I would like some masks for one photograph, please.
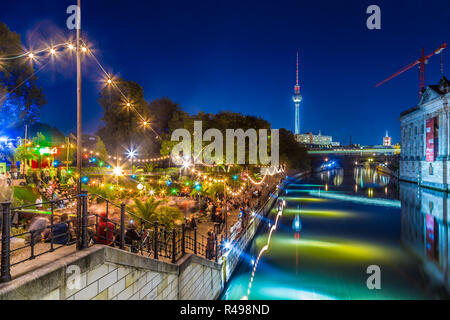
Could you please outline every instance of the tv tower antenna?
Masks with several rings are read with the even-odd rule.
[[[300,134],[300,116],[299,111],[300,104],[302,100],[302,96],[300,92],[299,77],[299,55],[297,50],[296,74],[296,83],[294,87],[294,92],[293,99],[295,106],[295,135]]]

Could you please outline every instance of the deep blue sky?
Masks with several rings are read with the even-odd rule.
[[[399,112],[416,105],[418,96],[418,69],[414,68],[379,88],[373,88],[375,84],[419,57],[422,45],[428,53],[445,41],[450,42],[450,0],[342,1],[297,1],[270,0],[187,1],[169,0],[139,1],[135,0],[119,1],[84,0],[82,14],[83,33],[108,71],[141,84],[148,100],[166,96],[177,102],[188,112],[230,110],[261,116],[270,121],[275,128],[284,127],[293,130],[294,107],[291,99],[295,80],[295,51],[300,50],[300,71],[301,91],[304,98],[301,107],[301,124],[303,132],[319,132],[331,135],[342,143],[348,143],[351,134],[354,143],[369,144],[380,144],[387,129],[395,142],[399,141]],[[42,43],[74,36],[74,32],[66,29],[66,8],[76,0],[16,0],[3,3],[0,17],[12,30],[21,34],[24,45],[33,48],[42,47]],[[75,130],[76,112],[76,100],[74,62],[67,57],[52,64],[40,73],[39,83],[43,88],[49,104],[42,109],[42,121],[58,126],[64,132]],[[88,64],[84,72],[83,86],[84,112],[84,131],[94,132],[100,123],[102,112],[97,100],[101,86],[101,72],[92,64]],[[374,3],[381,7],[382,30],[367,30],[366,25],[366,7]],[[440,57],[433,57],[427,67],[427,84],[436,83],[439,79]],[[444,51],[445,73],[449,75],[450,55],[450,48]]]

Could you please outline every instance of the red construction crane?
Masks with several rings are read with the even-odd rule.
[[[437,54],[440,54],[447,46],[446,42],[442,44],[442,45],[431,53],[426,56],[424,56],[424,51],[422,47],[422,54],[420,58],[412,63],[408,65],[376,85],[375,88],[399,75],[413,67],[419,64],[419,100],[425,86],[425,64],[429,63],[428,62],[428,59]],[[441,62],[442,64],[442,59]],[[441,68],[442,70],[442,65]]]

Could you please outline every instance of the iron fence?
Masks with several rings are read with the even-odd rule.
[[[16,207],[12,207],[10,202],[1,203],[2,222],[0,282],[7,282],[11,280],[11,267],[64,247],[76,244],[78,250],[84,249],[95,244],[103,244],[156,259],[163,259],[175,263],[188,252],[217,262],[223,253],[225,241],[222,236],[219,242],[215,234],[208,237],[198,233],[196,228],[187,228],[184,223],[181,227],[170,229],[157,222],[151,222],[128,210],[123,202],[119,205],[97,194],[89,194],[84,190],[80,194],[72,197]],[[44,206],[48,207],[49,211],[39,213],[49,215],[50,220],[27,231],[11,233],[13,222],[16,226],[19,220],[18,215],[25,212],[31,208],[41,208]],[[57,212],[58,207],[65,202],[76,202],[77,207],[76,214],[70,219],[61,219],[61,213]],[[89,211],[88,200],[106,206],[100,215]],[[11,239],[25,238],[24,245],[11,249]],[[243,220],[243,227],[236,240],[246,231],[251,222]],[[269,191],[268,200],[257,210],[259,214],[274,195]],[[111,210],[119,210],[120,214],[118,218],[112,216]]]
[[[157,222],[151,222],[129,211],[124,203],[119,205],[97,194],[89,194],[84,191],[79,195],[68,198],[49,201],[17,207],[12,207],[10,202],[1,203],[2,222],[0,282],[6,282],[11,280],[11,267],[64,247],[76,245],[78,249],[84,249],[95,244],[103,244],[156,259],[165,259],[175,264],[187,251],[203,257],[218,260],[217,239],[213,241],[213,249],[207,247],[207,238],[202,235],[197,236],[197,229],[189,232],[184,224],[177,228],[169,229],[164,225]],[[45,214],[50,217],[36,227],[24,232],[16,232],[12,234],[13,221],[19,221],[18,214],[33,213]],[[79,215],[72,215],[71,219],[60,221],[61,212],[57,212],[60,202],[72,201],[77,203]],[[102,214],[93,213],[89,211],[88,200],[97,200],[97,205],[103,205]],[[11,241],[25,237],[24,245],[11,248]],[[112,216],[111,211],[116,209],[120,210],[119,218]],[[30,211],[31,208],[40,209],[47,206],[49,211]]]

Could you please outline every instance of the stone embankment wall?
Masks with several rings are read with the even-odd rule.
[[[167,300],[174,299],[214,299],[220,294],[222,287],[220,272],[220,267],[217,263],[200,258],[189,253],[176,264],[159,261],[109,247],[98,245],[85,250],[77,252],[26,274],[0,286],[0,299],[5,300],[18,299],[35,300],[39,299],[68,300],[86,300],[91,299],[114,300],[124,300],[128,299],[145,300],[162,299]]]

